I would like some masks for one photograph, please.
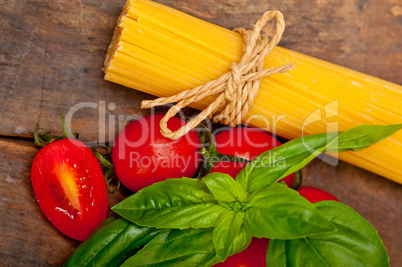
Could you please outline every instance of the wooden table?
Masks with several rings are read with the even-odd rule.
[[[61,134],[60,108],[67,112],[79,106],[72,119],[72,129],[80,133],[81,141],[111,141],[126,119],[135,118],[148,112],[139,108],[139,102],[152,96],[102,80],[102,62],[116,21],[126,0],[48,0],[32,0],[28,1],[0,0],[0,78],[0,266],[58,266],[67,260],[79,243],[58,232],[45,218],[37,204],[30,184],[30,166],[37,151],[32,139],[35,122],[39,122],[44,129]],[[287,1],[277,0],[235,0],[231,1],[159,0],[158,2],[171,6],[200,18],[231,29],[238,27],[250,27],[265,10],[280,9],[284,14],[287,26],[281,46],[398,83],[402,83],[402,3],[398,0],[358,0],[344,1],[326,0]],[[318,159],[303,170],[305,185],[315,186],[325,189],[355,209],[376,227],[386,246],[392,266],[402,266],[402,208],[402,186],[346,163],[333,167]],[[110,206],[127,196],[129,191],[121,190],[115,195],[110,195]],[[101,135],[109,120],[113,115],[117,122],[116,127],[106,128],[107,135]],[[193,110],[187,109],[188,114],[194,114]]]

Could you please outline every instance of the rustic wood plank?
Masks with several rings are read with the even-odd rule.
[[[112,140],[115,133],[124,123],[118,125],[104,136],[99,134],[103,126],[98,121],[104,104],[106,117],[105,121],[108,126],[108,115],[125,116],[131,114],[137,116],[149,113],[139,109],[139,102],[151,96],[103,80],[102,63],[117,18],[124,4],[125,0],[101,1],[3,1],[0,11],[2,22],[0,26],[1,41],[0,64],[1,87],[0,96],[1,106],[0,121],[0,135],[32,136],[34,122],[38,121],[46,130],[59,131],[59,111],[61,107],[66,112],[78,105],[82,107],[74,114],[72,126],[73,130],[86,134],[88,140]],[[400,72],[402,61],[401,14],[394,11],[398,4],[398,0],[372,1],[359,0],[347,1],[303,1],[303,4],[292,1],[249,1],[243,0],[231,1],[159,0],[163,3],[206,20],[231,29],[242,26],[250,28],[264,10],[279,9],[284,13],[287,23],[287,29],[281,43],[282,46],[398,83],[402,83]]]
[[[3,89],[0,94],[0,100],[2,104],[1,120],[3,121],[0,132],[5,135],[26,135],[31,136],[34,124],[37,120],[46,129],[56,132],[60,132],[60,107],[66,112],[79,103],[94,106],[81,109],[73,116],[73,129],[79,132],[93,133],[88,140],[98,140],[99,125],[98,120],[99,107],[104,101],[106,106],[112,102],[116,104],[115,114],[133,114],[140,115],[144,114],[139,108],[139,102],[144,95],[111,83],[107,83],[103,79],[102,67],[104,55],[111,37],[113,26],[125,1],[109,1],[98,5],[96,0],[86,3],[79,1],[6,1],[0,10],[5,21],[1,30],[2,39],[1,76],[6,78],[1,81]],[[130,101],[121,101],[126,99]]]

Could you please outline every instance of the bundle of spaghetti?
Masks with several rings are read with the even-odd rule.
[[[126,4],[117,24],[105,61],[105,79],[129,87],[160,97],[167,97],[203,84],[220,76],[230,70],[231,63],[240,61],[242,54],[243,39],[238,33],[193,17],[176,10],[148,0],[129,0]],[[295,63],[296,69],[284,74],[276,74],[262,79],[258,93],[251,108],[243,122],[248,125],[263,128],[287,139],[334,130],[342,131],[363,124],[377,124],[384,125],[402,123],[402,87],[396,84],[276,46],[265,60],[264,67],[268,68],[291,63]],[[399,132],[371,147],[357,152],[347,152],[338,154],[340,159],[398,182],[402,184],[402,132]],[[202,110],[215,99],[212,95],[190,106]]]

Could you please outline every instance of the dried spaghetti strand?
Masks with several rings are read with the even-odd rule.
[[[281,11],[266,11],[254,26],[253,30],[246,30],[242,28],[234,30],[242,35],[244,40],[243,51],[243,55],[239,63],[233,62],[230,67],[230,71],[216,79],[205,83],[192,89],[181,92],[176,95],[169,97],[142,101],[141,108],[150,108],[163,105],[170,103],[177,102],[175,106],[171,107],[160,123],[161,131],[162,135],[174,140],[184,135],[189,131],[197,126],[200,122],[208,117],[212,117],[217,111],[219,114],[213,117],[215,122],[219,121],[225,125],[236,126],[246,116],[248,111],[252,105],[260,84],[261,78],[267,76],[278,73],[283,73],[294,69],[294,64],[283,65],[275,68],[263,69],[264,59],[279,42],[285,29],[285,22]],[[174,116],[183,108],[208,96],[216,94],[220,94],[212,103],[194,118],[175,132],[173,132],[167,127],[167,123],[170,118]],[[261,34],[261,31],[268,21],[274,18],[277,20],[276,27],[276,32],[271,40],[265,35]]]

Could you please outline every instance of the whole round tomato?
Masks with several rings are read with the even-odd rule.
[[[217,150],[219,153],[243,158],[249,160],[253,160],[262,153],[282,144],[278,140],[267,132],[257,128],[243,127],[237,127],[235,128],[230,128],[216,134],[215,138]],[[219,161],[213,166],[211,172],[220,172],[228,174],[234,178],[244,167],[247,163],[223,161]],[[291,174],[280,181],[284,181],[288,186],[292,185],[294,178],[294,174]]]
[[[261,238],[261,239],[253,237],[251,243],[246,249],[239,253],[233,255],[227,258],[224,262],[215,265],[213,266],[220,267],[261,267],[266,266],[266,254],[269,242],[269,239],[265,238]]]
[[[302,187],[298,189],[297,190],[301,196],[302,196],[308,200],[312,203],[315,203],[320,201],[329,200],[340,201],[332,195],[325,191],[314,187]]]
[[[108,208],[107,191],[103,173],[97,159],[86,145],[79,141],[71,139],[64,139],[52,143],[41,149],[37,154],[33,162],[31,172],[31,177],[33,189],[39,205],[45,215],[55,227],[68,236],[74,239],[82,241],[86,239],[93,231],[106,217]]]
[[[201,145],[199,137],[196,131],[192,130],[182,137],[175,140],[163,137],[161,133],[159,124],[164,115],[162,114],[144,116],[143,117],[130,123],[120,132],[115,141],[112,151],[112,160],[115,168],[116,174],[120,181],[129,189],[133,191],[137,191],[154,183],[162,181],[168,178],[193,177],[199,166],[201,157],[198,151]],[[173,116],[168,122],[168,128],[174,131],[185,125],[185,121]]]

